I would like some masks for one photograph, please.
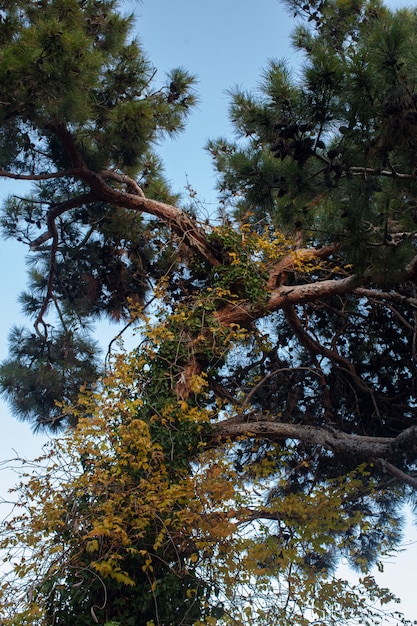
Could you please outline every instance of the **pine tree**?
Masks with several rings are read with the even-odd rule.
[[[179,131],[194,99],[193,78],[181,69],[173,70],[159,89],[153,85],[154,70],[137,41],[130,38],[133,17],[122,17],[115,2],[58,2],[2,2],[0,85],[7,97],[1,109],[2,152],[0,157],[3,177],[34,181],[32,192],[25,198],[11,197],[5,204],[2,222],[4,234],[30,245],[33,253],[30,270],[30,289],[21,297],[24,311],[35,318],[34,332],[15,329],[11,336],[12,359],[3,365],[2,384],[18,415],[33,420],[35,425],[59,425],[54,400],[75,395],[80,382],[92,383],[98,375],[97,348],[88,333],[89,320],[106,315],[117,320],[129,316],[128,301],[141,303],[153,281],[163,275],[175,258],[169,230],[159,214],[164,201],[175,202],[164,181],[161,166],[153,151],[153,144],[163,135]],[[127,202],[114,201],[93,190],[104,181],[109,192],[125,196]],[[141,209],[145,193],[152,199],[151,218]],[[52,307],[56,312],[46,323],[46,315]]]
[[[18,416],[40,428],[72,427],[63,436],[73,467],[70,490],[54,489],[51,508],[37,478],[28,485],[21,506],[38,499],[43,514],[15,521],[13,537],[34,546],[37,534],[54,538],[56,514],[65,529],[69,556],[59,563],[59,584],[48,568],[27,611],[46,611],[45,624],[66,624],[67,615],[137,624],[221,623],[306,624],[314,616],[324,620],[377,619],[360,595],[385,601],[390,598],[366,576],[358,593],[350,595],[344,582],[331,578],[341,556],[364,574],[401,540],[401,508],[416,492],[416,249],[417,196],[415,150],[417,139],[416,53],[417,12],[409,9],[392,12],[375,0],[286,1],[288,8],[302,20],[293,35],[293,43],[306,57],[301,75],[294,76],[284,62],[272,61],[264,72],[259,93],[233,92],[230,113],[236,132],[235,141],[220,138],[207,144],[219,176],[221,223],[205,224],[171,194],[153,149],[158,137],[179,131],[194,100],[193,78],[183,69],[173,70],[164,86],[154,87],[154,71],[137,41],[130,41],[132,17],[122,17],[115,2],[82,0],[0,3],[0,84],[2,91],[0,177],[34,181],[30,196],[8,199],[2,214],[3,233],[29,244],[34,254],[30,269],[30,290],[21,297],[24,310],[34,318],[33,330],[13,329],[10,358],[0,367],[0,385]],[[105,380],[88,324],[105,316],[138,326],[138,349],[123,358]],[[188,617],[161,613],[165,588],[177,604],[196,596],[198,601]],[[65,495],[83,522],[81,535],[59,505]],[[124,438],[130,427],[139,429],[148,458]],[[81,573],[90,581],[80,597],[76,581]],[[148,592],[159,599],[150,610],[144,599]],[[128,597],[135,614],[119,608]],[[131,501],[151,513],[141,518]],[[97,503],[96,518],[84,500]],[[34,571],[21,563],[22,578]]]

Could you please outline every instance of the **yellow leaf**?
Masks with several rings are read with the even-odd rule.
[[[99,547],[99,543],[97,539],[92,539],[92,540],[87,542],[86,547],[87,552],[90,553],[97,551]]]

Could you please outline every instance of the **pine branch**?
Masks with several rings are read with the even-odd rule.
[[[126,185],[127,189],[132,191],[145,199],[145,195],[143,191],[136,181],[130,177],[112,170],[101,170],[100,175],[105,179],[111,179]]]
[[[253,303],[249,302],[244,302],[236,304],[229,304],[218,311],[217,316],[218,322],[223,325],[237,324],[245,326],[273,312],[292,305],[316,300],[320,298],[351,293],[359,286],[363,279],[355,275],[341,279],[325,280],[319,282],[288,286],[284,285],[272,291],[268,300],[266,303],[260,302]]]
[[[275,441],[290,439],[298,440],[310,444],[318,445],[323,448],[338,453],[351,454],[359,458],[372,459],[378,457],[386,458],[392,455],[393,448],[398,438],[365,436],[353,434],[348,434],[338,430],[301,424],[292,424],[273,421],[270,416],[262,413],[253,412],[249,414],[239,414],[228,420],[223,420],[214,426],[213,441],[236,440],[241,436],[253,437]]]
[[[417,308],[417,298],[406,296],[399,293],[395,291],[390,292],[377,289],[370,289],[363,287],[359,287],[353,290],[353,294],[361,297],[365,297],[371,300],[376,301],[383,301],[392,302],[405,305],[408,304],[412,306]],[[416,266],[417,264],[417,256],[416,258]]]
[[[392,476],[399,481],[409,485],[415,489],[417,489],[417,478],[409,475],[404,472],[397,467],[390,463],[386,459],[380,458],[375,460],[375,464],[379,465],[382,471],[388,473]]]
[[[116,206],[135,211],[144,212],[161,219],[188,247],[196,252],[212,266],[217,266],[221,264],[219,256],[209,242],[205,230],[198,226],[197,222],[176,206],[142,196],[137,193],[133,194],[118,190],[108,185],[102,176],[84,167],[80,177],[91,189],[97,198]]]
[[[51,206],[47,214],[46,220],[48,225],[50,221],[54,221],[57,217],[74,208],[77,208],[95,201],[97,200],[96,196],[90,192],[70,199],[68,200]],[[30,245],[30,250],[35,251],[44,243],[54,235],[50,232],[49,227],[47,231],[34,240]]]
[[[0,177],[16,180],[36,181],[40,181],[60,178],[77,177],[79,173],[78,169],[74,168],[66,170],[59,172],[54,172],[38,174],[20,174],[6,171],[0,167]]]
[[[54,213],[48,211],[47,220],[48,232],[51,236],[53,240],[50,253],[50,261],[46,295],[42,305],[35,320],[34,327],[37,334],[42,338],[47,339],[47,327],[43,319],[53,295],[53,284],[56,261],[56,255],[58,248],[58,232],[56,226]],[[42,334],[39,330],[39,325],[43,325],[44,333]]]
[[[294,254],[289,254],[282,259],[270,270],[269,277],[266,287],[270,290],[276,289],[281,284],[281,276],[287,272],[294,270],[295,264],[295,259]],[[305,248],[297,250],[297,262],[302,263],[305,261],[311,261],[312,258],[321,259],[326,259],[337,252],[339,246],[337,244],[334,244],[315,249],[316,248]]]
[[[403,173],[398,172],[393,168],[389,170],[382,170],[378,168],[372,168],[356,166],[352,166],[347,169],[354,175],[369,176],[380,176],[392,178],[396,178],[405,180],[416,179],[416,175]]]

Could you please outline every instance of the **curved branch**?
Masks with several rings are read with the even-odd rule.
[[[144,197],[136,188],[140,189],[137,184],[130,185],[136,193],[129,193],[118,190],[106,183],[106,178],[116,178],[117,173],[108,174],[112,170],[103,170],[102,175],[89,169],[70,132],[64,123],[52,123],[48,125],[48,130],[54,133],[61,142],[71,161],[78,178],[88,185],[98,199],[113,205],[135,211],[145,212],[160,219],[170,227],[172,231],[179,235],[190,248],[194,250],[212,266],[218,266],[222,262],[218,254],[208,241],[206,232],[198,226],[197,222],[177,207],[155,200]],[[132,180],[123,176],[119,180],[125,183]]]
[[[71,199],[50,207],[47,213],[46,219],[48,230],[31,244],[30,249],[35,250],[43,243],[52,237],[53,240],[50,252],[50,262],[46,294],[42,305],[35,320],[34,327],[39,336],[46,339],[46,326],[43,319],[49,304],[53,297],[53,284],[56,260],[56,255],[58,248],[58,233],[55,222],[56,218],[71,209],[81,206],[86,203],[96,200],[96,196],[92,193],[88,193]],[[40,333],[39,328],[41,324],[45,327],[45,334]]]
[[[49,303],[53,297],[53,282],[55,270],[56,255],[58,248],[58,233],[55,222],[55,217],[53,212],[49,211],[47,217],[48,232],[53,239],[50,254],[50,262],[46,294],[42,305],[35,320],[34,327],[38,335],[46,340],[46,326],[43,320],[43,318],[47,310]],[[45,333],[43,336],[39,329],[40,323],[45,327]]]
[[[321,377],[321,373],[312,367],[283,367],[275,370],[265,375],[250,391],[245,398],[241,404],[242,408],[247,406],[257,391],[264,385],[266,381],[280,373],[286,372],[309,371],[319,377]]]
[[[268,290],[273,290],[280,286],[280,278],[283,273],[294,270],[296,262],[299,264],[305,261],[309,261],[313,258],[320,259],[326,259],[337,251],[339,247],[337,243],[330,245],[315,249],[313,248],[307,248],[299,249],[287,255],[277,263],[274,266],[270,271],[269,275],[269,279],[266,286]]]
[[[90,192],[70,199],[55,205],[52,205],[48,211],[46,218],[48,230],[33,241],[30,245],[30,251],[36,251],[40,245],[44,243],[54,235],[49,228],[50,224],[50,221],[54,221],[58,217],[67,211],[98,200],[94,193]]]
[[[114,171],[106,169],[101,171],[100,174],[104,179],[111,179],[126,185],[128,189],[132,189],[134,193],[144,198],[146,197],[143,191],[136,181],[128,176]]]
[[[371,390],[360,378],[356,371],[354,364],[334,350],[327,348],[319,343],[308,334],[303,327],[301,322],[295,311],[294,306],[283,308],[287,320],[299,340],[314,357],[319,354],[328,358],[329,360],[349,373],[352,379],[354,385],[359,391],[372,394]]]
[[[265,439],[276,442],[288,439],[301,441],[308,444],[317,445],[336,454],[348,455],[355,459],[362,460],[375,463],[384,473],[388,473],[397,480],[417,489],[417,478],[406,473],[388,461],[416,447],[417,441],[417,426],[413,425],[395,437],[383,437],[349,434],[342,431],[316,426],[312,426],[301,424],[291,424],[271,421],[271,416],[260,413],[239,414],[214,426],[211,445],[216,446],[218,442],[239,440],[243,437],[251,437]]]
[[[91,189],[98,198],[113,205],[135,211],[145,212],[158,218],[170,227],[172,231],[182,238],[188,247],[195,251],[212,266],[217,266],[222,263],[216,250],[212,247],[207,238],[207,234],[204,229],[200,228],[196,221],[176,206],[142,196],[118,190],[111,186],[98,174],[84,167],[80,177]]]

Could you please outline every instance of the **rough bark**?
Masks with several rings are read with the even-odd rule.
[[[402,453],[406,454],[414,450],[417,445],[417,426],[412,426],[395,437],[377,437],[345,433],[339,430],[301,424],[280,423],[269,416],[261,413],[252,413],[248,414],[240,414],[232,418],[220,421],[214,428],[213,435],[213,441],[233,441],[243,437],[254,437],[276,442],[291,439],[319,446],[332,452],[351,455],[360,461],[386,460],[392,459]]]

